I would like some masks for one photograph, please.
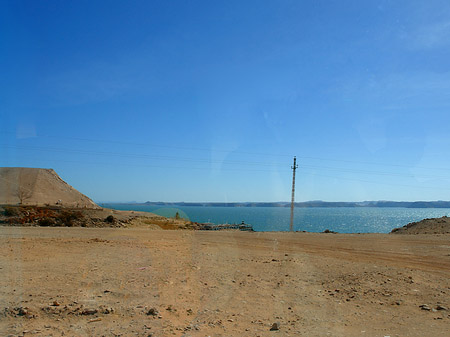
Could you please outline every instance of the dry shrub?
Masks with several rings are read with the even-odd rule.
[[[20,214],[20,212],[18,208],[16,207],[5,206],[4,209],[4,215],[9,217],[12,216],[19,216]]]
[[[70,227],[74,226],[76,221],[81,221],[84,217],[81,211],[71,211],[67,210],[65,211],[64,211],[59,215],[57,219],[64,225]]]

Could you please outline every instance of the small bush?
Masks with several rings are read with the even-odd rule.
[[[113,215],[108,215],[110,216],[106,217],[105,221],[109,223],[113,223],[115,219],[114,219]]]
[[[74,221],[83,219],[83,215],[81,212],[77,211],[64,211],[58,216],[58,220],[62,222],[63,225],[70,227],[74,225]]]
[[[53,219],[45,218],[46,219],[42,219],[38,221],[38,225],[41,226],[46,227],[55,226],[55,223]]]
[[[19,210],[15,207],[4,207],[4,215],[7,216],[16,216],[20,215],[20,214]]]

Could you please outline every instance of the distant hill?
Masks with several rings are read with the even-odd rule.
[[[305,202],[296,202],[294,207],[303,208],[326,207],[385,207],[383,208],[391,207],[414,208],[450,208],[450,201],[431,201],[427,202],[423,201],[407,202],[385,201],[375,201],[353,202],[336,202],[314,201],[309,201]],[[144,204],[154,206],[201,206],[231,207],[290,207],[290,202],[232,202],[228,203],[222,202],[152,202],[148,201]]]
[[[0,167],[0,204],[7,205],[20,205],[53,206],[57,205],[65,207],[84,208],[90,208],[92,209],[101,208],[89,198],[78,191],[61,179],[53,169],[31,168],[9,167]]]

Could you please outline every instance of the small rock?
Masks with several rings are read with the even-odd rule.
[[[92,319],[87,322],[90,323],[97,322],[102,320],[102,318],[98,317],[99,318]]]
[[[436,308],[436,310],[442,310],[446,311],[449,309],[446,307],[441,305],[437,305]]]
[[[103,310],[103,314],[109,314],[114,312],[114,309],[112,308],[104,308]]]
[[[158,311],[156,308],[150,308],[146,314],[149,315],[153,316],[157,316],[159,312]]]
[[[28,308],[24,307],[21,307],[17,309],[17,315],[21,316],[25,316],[29,314]]]
[[[60,306],[60,303],[59,302],[55,300],[56,301],[53,301],[52,305],[55,306]]]
[[[431,311],[431,309],[427,304],[423,304],[419,306],[422,310]]]
[[[33,314],[28,307],[20,307],[15,309],[17,313],[16,315],[19,316],[26,316],[24,317],[31,319],[29,318],[34,318],[37,316]]]
[[[178,311],[171,305],[170,305],[165,309],[170,312],[173,312]]]
[[[274,322],[276,323],[273,323],[270,329],[270,331],[278,331],[280,328],[280,323],[278,322]]]
[[[88,309],[84,309],[82,312],[82,315],[93,315],[97,313],[98,312],[97,309],[90,308],[86,308]]]

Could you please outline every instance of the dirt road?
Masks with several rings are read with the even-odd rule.
[[[217,232],[148,230],[144,229],[0,227],[0,336],[281,336],[447,336],[450,326],[450,235],[423,235],[274,233]],[[271,331],[272,323],[279,323],[279,330]]]

